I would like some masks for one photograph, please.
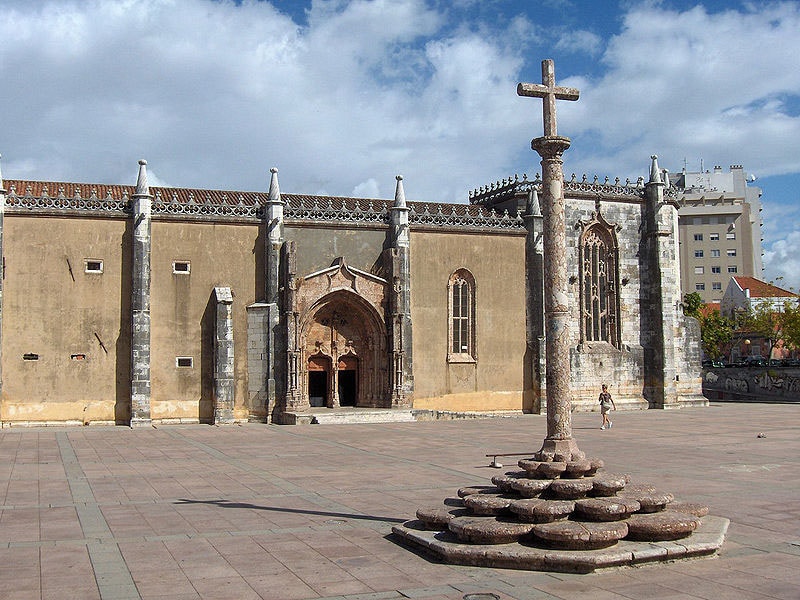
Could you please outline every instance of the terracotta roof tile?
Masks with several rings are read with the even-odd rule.
[[[798,294],[783,289],[776,286],[752,277],[740,276],[733,277],[742,290],[749,289],[751,298],[793,297],[798,297]]]
[[[3,186],[9,193],[13,191],[18,196],[27,196],[40,197],[44,195],[55,197],[62,195],[67,198],[75,198],[76,194],[82,198],[89,198],[93,195],[100,199],[108,198],[119,200],[131,197],[135,191],[135,185],[125,185],[66,182],[53,182],[6,179]],[[266,203],[268,196],[267,192],[162,187],[150,186],[150,192],[157,201],[168,203],[174,200],[181,203],[202,203],[237,205],[241,202],[247,206]],[[333,209],[364,210],[372,209],[378,211],[386,210],[392,207],[393,200],[282,193],[281,197],[291,207],[297,207],[316,202],[323,208],[330,205]],[[479,205],[426,202],[409,202],[408,206],[420,215],[424,213],[450,215],[454,213],[459,216],[477,216],[488,211]]]

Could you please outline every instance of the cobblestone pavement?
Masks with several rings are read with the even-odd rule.
[[[581,450],[604,459],[609,471],[630,473],[637,481],[653,483],[683,499],[708,503],[713,514],[732,520],[719,557],[578,575],[463,567],[433,563],[391,541],[391,525],[412,518],[418,505],[437,504],[463,485],[482,484],[499,471],[489,467],[485,453],[537,451],[547,427],[543,416],[436,422],[289,427],[257,425],[229,426],[167,426],[135,430],[119,427],[0,429],[0,599],[108,599],[293,599],[316,598],[356,600],[433,599],[640,599],[800,599],[800,415],[793,405],[714,404],[706,409],[612,413],[614,428],[601,432],[599,414],[575,413],[574,432]]]

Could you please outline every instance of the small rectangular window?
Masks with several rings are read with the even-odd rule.
[[[173,273],[178,274],[190,274],[190,261],[173,261]]]
[[[721,290],[722,288],[721,282],[712,282],[712,290]]]
[[[103,261],[96,259],[85,259],[85,273],[103,273]]]
[[[738,271],[738,267],[735,265],[730,265],[732,266],[728,266],[727,271],[729,273],[737,273]]]
[[[719,233],[712,233],[710,234],[709,235],[709,240],[712,241],[719,241],[720,237]]]
[[[86,355],[83,353],[78,353],[74,354],[71,354],[71,360],[80,361],[82,361],[86,359]]]
[[[720,274],[721,272],[721,267],[719,266],[712,266],[711,269],[712,274]]]
[[[23,354],[23,360],[28,361],[38,361],[39,359],[39,355],[35,353],[27,353]]]
[[[720,257],[720,250],[718,249],[712,249],[711,252],[711,257]]]
[[[703,283],[697,283],[695,286],[696,290],[699,291],[704,291],[705,289],[705,284]]]
[[[193,357],[176,357],[176,368],[193,368]]]
[[[734,240],[736,239],[736,235],[735,232],[730,232],[726,233],[726,239],[729,240]]]
[[[702,266],[696,266],[694,269],[694,273],[697,274],[703,274],[704,272],[704,267]]]
[[[695,250],[694,253],[694,257],[697,258],[703,258],[704,255],[704,251],[702,250]]]
[[[703,234],[701,233],[695,233],[694,236],[694,241],[703,241]]]
[[[737,255],[737,250],[735,249],[728,249],[726,253],[728,257],[733,257]]]

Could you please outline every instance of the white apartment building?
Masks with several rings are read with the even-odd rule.
[[[720,302],[731,277],[740,276],[761,278],[763,274],[762,258],[761,211],[761,189],[751,184],[756,178],[745,173],[741,165],[732,165],[726,173],[718,165],[712,171],[690,172],[684,171],[669,175],[670,184],[676,188],[677,194],[673,193],[678,202],[681,279],[682,293],[698,292],[705,302]]]

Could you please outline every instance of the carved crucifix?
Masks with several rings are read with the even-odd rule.
[[[542,60],[542,84],[524,83],[518,83],[517,92],[519,96],[543,98],[543,124],[545,137],[557,137],[556,103],[556,99],[575,101],[579,99],[579,89],[564,87],[555,85],[554,63],[552,59]]]

